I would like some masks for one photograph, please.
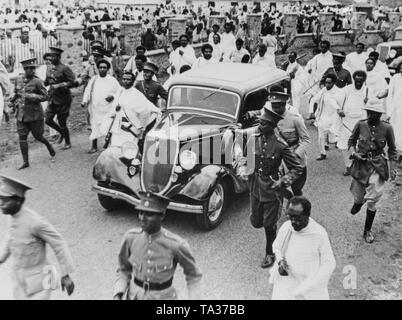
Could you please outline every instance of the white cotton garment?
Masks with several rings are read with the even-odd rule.
[[[329,300],[328,283],[330,278],[335,268],[336,263],[328,236],[326,230],[313,219],[309,217],[309,222],[307,226],[300,231],[295,231],[292,226],[290,221],[286,221],[281,227],[273,245],[273,249],[277,259],[274,266],[271,271],[271,281],[273,284],[272,300],[296,300],[295,292],[303,293],[301,299],[314,300]],[[289,267],[288,276],[281,276],[278,272],[278,263],[282,258],[282,245],[289,232],[290,236],[287,249],[285,253],[285,257]]]

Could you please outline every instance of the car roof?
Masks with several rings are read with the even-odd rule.
[[[378,46],[386,46],[390,47],[399,46],[397,47],[401,46],[402,48],[402,40],[396,40],[394,41],[384,42],[379,44]]]
[[[194,85],[205,86],[233,91],[234,91],[240,94],[245,94],[253,90],[264,86],[287,78],[288,76],[286,72],[280,69],[274,68],[269,68],[256,65],[240,63],[217,63],[213,64],[209,64],[199,68],[189,70],[182,74],[175,76],[172,80],[169,87],[180,84],[181,85]]]

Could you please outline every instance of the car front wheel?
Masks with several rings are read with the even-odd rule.
[[[126,202],[122,200],[118,199],[115,199],[111,197],[100,194],[98,194],[98,199],[102,207],[108,211],[113,211],[118,210],[126,206]]]
[[[228,192],[228,187],[226,181],[222,180],[216,186],[209,199],[203,203],[203,210],[202,214],[197,214],[196,217],[197,223],[199,227],[205,230],[211,230],[217,227],[221,223],[227,206]]]

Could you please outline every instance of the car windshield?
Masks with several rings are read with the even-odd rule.
[[[237,111],[239,104],[239,96],[233,93],[223,90],[186,86],[175,86],[170,90],[168,108],[182,107],[203,110],[207,110],[213,112],[226,114],[236,118]]]

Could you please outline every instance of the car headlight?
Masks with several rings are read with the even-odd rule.
[[[137,156],[138,152],[138,147],[135,143],[131,142],[125,142],[122,146],[122,156],[128,159],[133,159]]]
[[[194,152],[189,150],[185,150],[180,153],[179,159],[181,167],[186,170],[190,170],[194,168],[194,167],[197,163],[197,156]]]

